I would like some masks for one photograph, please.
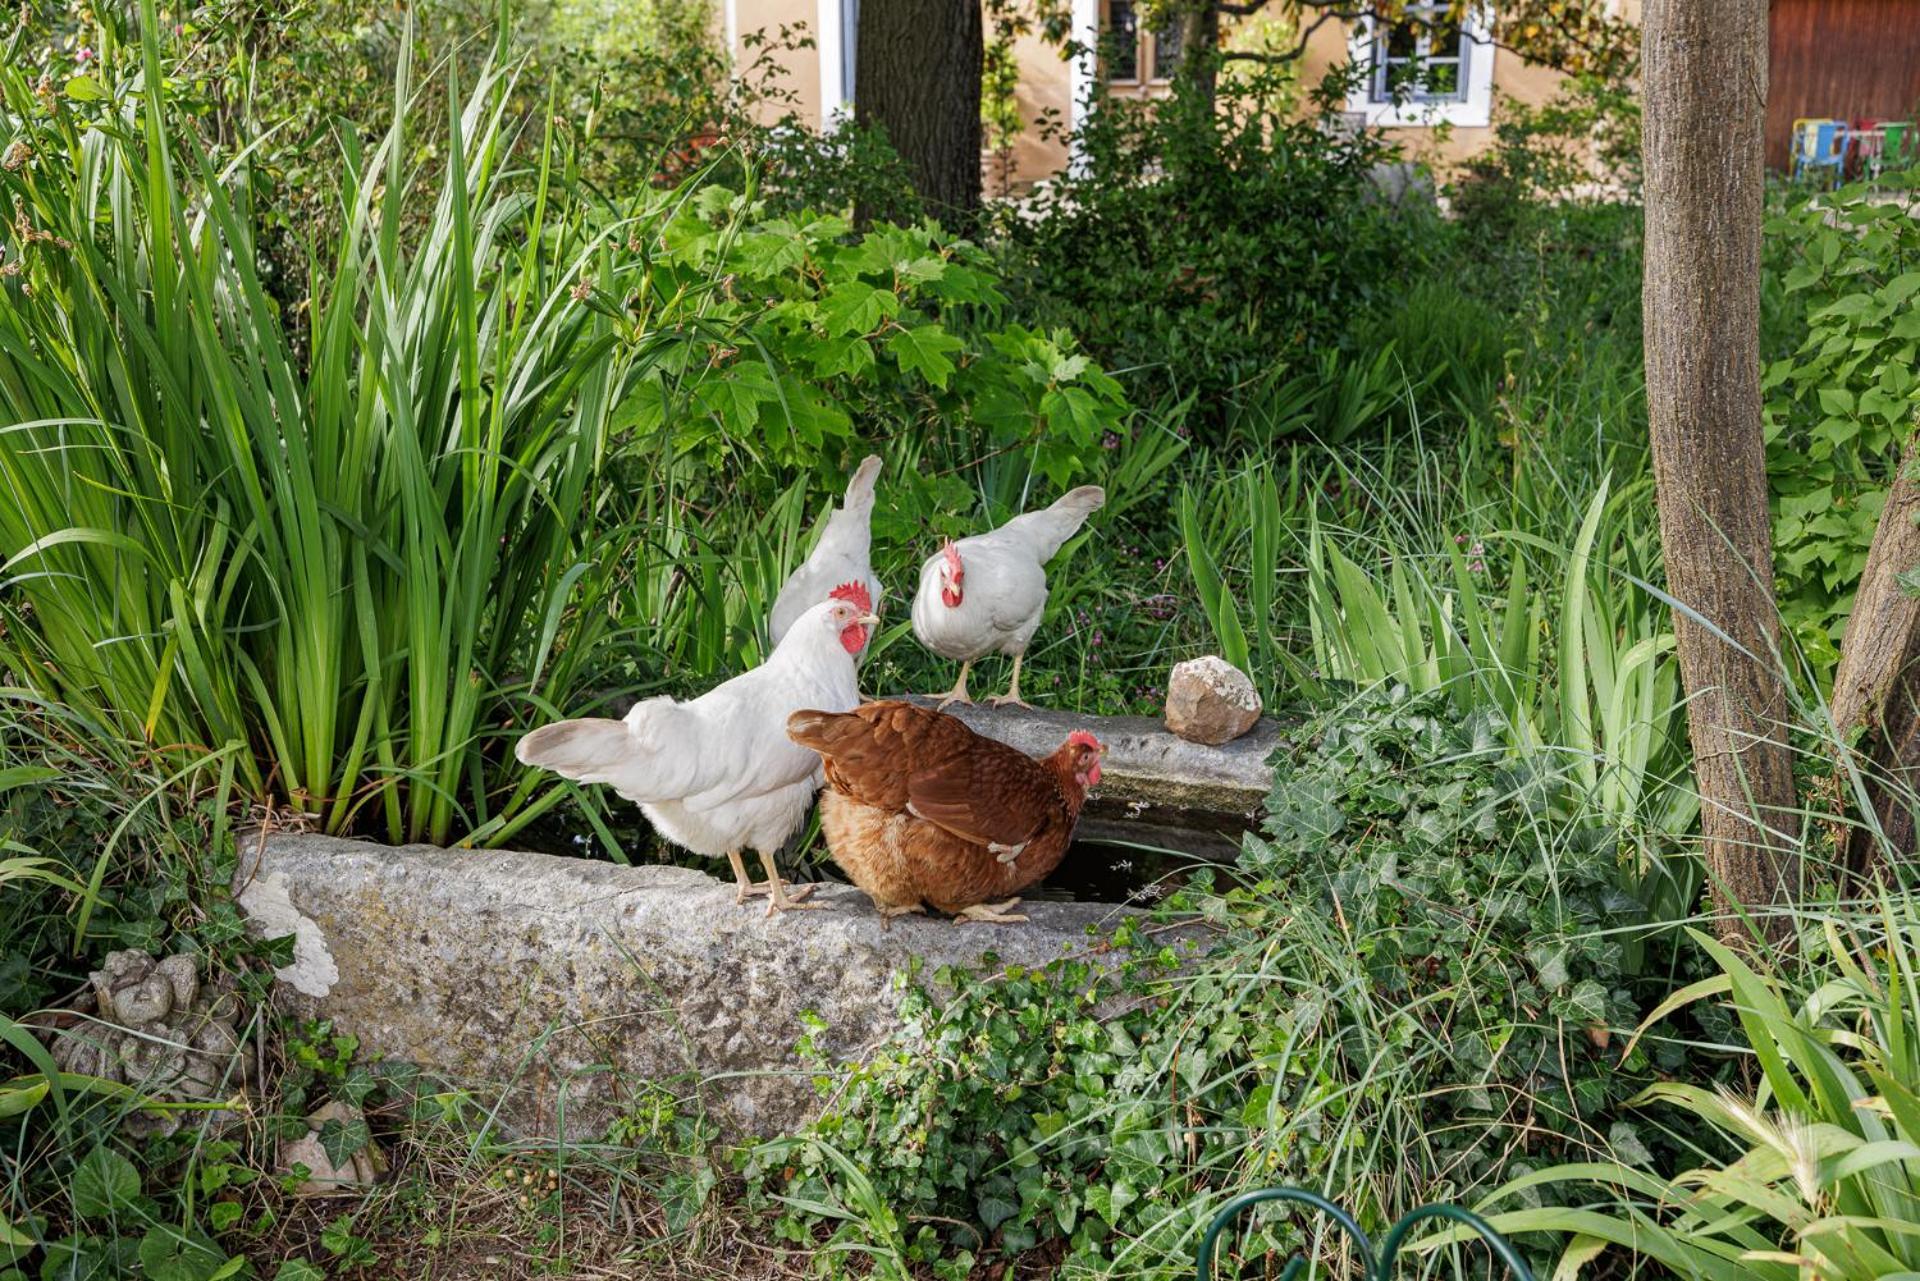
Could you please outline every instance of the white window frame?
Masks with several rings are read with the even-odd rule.
[[[1464,46],[1459,69],[1467,87],[1463,100],[1451,102],[1375,101],[1373,95],[1377,19],[1369,14],[1358,19],[1349,33],[1349,56],[1355,66],[1366,72],[1347,99],[1348,111],[1363,114],[1369,127],[1428,127],[1445,124],[1461,127],[1487,127],[1491,121],[1495,48],[1491,38],[1489,16],[1485,8],[1475,7],[1463,19]]]
[[[831,130],[843,121],[852,118],[854,87],[852,83],[851,64],[855,33],[845,30],[846,7],[842,0],[816,0],[816,51],[819,62],[821,128]]]

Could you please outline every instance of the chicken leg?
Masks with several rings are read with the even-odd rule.
[[[778,904],[780,910],[797,905],[799,900],[813,892],[814,885],[799,886],[790,894],[786,893],[784,884],[775,871],[771,858],[763,853],[762,858],[769,874],[769,881],[755,882],[751,880],[738,850],[727,853],[737,881],[736,903],[745,903],[749,897],[765,894],[770,896],[769,916],[775,910],[774,903]],[[821,906],[817,904],[805,904],[806,907]]]
[[[1029,921],[1029,917],[1023,914],[1011,913],[1010,909],[1018,905],[1022,900],[1017,896],[996,904],[975,904],[964,908],[954,915],[956,923],[972,922],[1005,924]]]
[[[991,697],[987,700],[993,707],[1010,706],[1031,709],[1031,705],[1019,697],[1019,682],[1024,653],[1015,653],[1010,685],[1006,694]]]
[[[766,914],[770,919],[776,912],[800,909],[813,909],[823,907],[821,903],[799,901],[814,889],[811,885],[799,887],[796,893],[789,895],[786,891],[785,884],[780,877],[771,854],[763,850],[759,853],[768,877],[769,902]]]
[[[971,660],[962,662],[957,681],[952,690],[940,698],[936,707],[942,710],[955,701],[971,705],[972,701],[968,694],[967,684]]]

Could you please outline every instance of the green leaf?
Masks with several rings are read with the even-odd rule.
[[[318,1132],[318,1142],[335,1168],[344,1167],[351,1157],[364,1149],[370,1141],[371,1136],[367,1122],[362,1116],[343,1121],[337,1118],[331,1118],[324,1122]]]
[[[889,290],[878,288],[858,279],[837,283],[821,302],[821,312],[829,333],[835,335],[860,336],[868,334],[878,327],[884,319],[897,315],[900,309],[899,298]]]
[[[70,99],[83,102],[105,100],[109,95],[97,80],[90,76],[81,75],[70,78],[65,85],[65,94]]]
[[[103,1218],[131,1204],[141,1191],[141,1180],[136,1167],[123,1155],[101,1144],[96,1147],[76,1166],[69,1186],[74,1212],[82,1218]]]
[[[302,1259],[286,1259],[281,1262],[273,1277],[273,1281],[325,1281],[327,1274],[323,1268],[309,1261]]]
[[[930,323],[896,333],[886,344],[903,370],[916,370],[933,386],[944,389],[956,366],[950,358],[951,353],[962,351],[965,345],[958,339],[946,333],[938,323]]]
[[[1099,425],[1098,406],[1089,392],[1077,385],[1048,390],[1042,397],[1041,409],[1049,424],[1054,430],[1069,436],[1079,444],[1090,444],[1095,438]]]

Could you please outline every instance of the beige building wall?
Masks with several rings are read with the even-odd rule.
[[[776,98],[762,105],[761,114],[769,123],[793,111],[812,128],[821,126],[821,80],[818,44],[805,48],[776,48],[782,26],[811,38],[816,35],[817,11],[815,0],[726,0],[723,17],[737,74],[748,74],[751,64],[764,55],[776,69],[767,86],[775,91]],[[767,41],[758,49],[746,48],[745,38],[759,32]]]
[[[1010,175],[997,156],[985,157],[982,170],[990,193],[999,190],[1006,175],[1017,190],[1064,170],[1070,157],[1063,139],[1044,137],[1041,125],[1050,110],[1061,123],[1070,122],[1074,106],[1072,66],[1059,49],[1035,33],[1016,38],[1016,57],[1021,72],[1015,99],[1024,127],[1012,146]],[[758,30],[772,36],[783,24],[816,37],[822,8],[819,0],[727,0],[725,15],[737,67],[743,68],[756,54],[743,46],[743,36]],[[1385,137],[1400,145],[1407,158],[1431,164],[1443,174],[1492,143],[1492,126],[1456,124],[1445,127],[1381,125]],[[1562,74],[1526,62],[1507,50],[1487,47],[1482,54],[1490,60],[1496,119],[1502,99],[1536,106],[1555,95]],[[814,128],[822,124],[820,48],[816,47],[781,51],[775,55],[781,69],[774,81],[792,95],[792,108]],[[1312,33],[1299,69],[1302,85],[1311,85],[1349,57],[1349,27],[1331,21]],[[1160,96],[1165,85],[1150,83],[1115,90],[1135,96]],[[776,117],[789,108],[774,103],[767,113]],[[833,32],[823,42],[831,51],[838,44]],[[1625,0],[1628,9],[1638,10],[1638,0]]]
[[[1071,65],[1056,47],[1034,32],[1015,39],[1015,58],[1020,71],[1015,101],[1024,128],[1012,147],[1011,181],[1015,187],[1025,187],[1065,169],[1069,159],[1065,138],[1043,136],[1042,124],[1050,110],[1061,129],[1070,123],[1071,103]],[[997,192],[998,165],[990,160],[988,168],[988,192]]]

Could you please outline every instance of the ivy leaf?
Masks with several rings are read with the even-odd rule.
[[[949,355],[964,349],[964,343],[944,331],[941,325],[936,322],[897,332],[886,345],[903,370],[916,370],[935,387],[944,389],[956,366]]]
[[[344,1121],[333,1117],[324,1122],[317,1133],[320,1146],[336,1169],[343,1167],[356,1154],[363,1150],[371,1140],[369,1126],[363,1117],[356,1117]]]
[[[1020,1210],[1009,1182],[1003,1177],[988,1180],[976,1199],[976,1211],[983,1226],[990,1232],[1015,1215]]]
[[[363,1104],[379,1085],[379,1080],[370,1068],[361,1064],[356,1064],[347,1074],[338,1091],[340,1095],[357,1107]]]
[[[325,1281],[326,1273],[321,1267],[305,1259],[288,1259],[282,1261],[273,1277],[273,1281]]]
[[[75,1168],[69,1187],[74,1212],[82,1218],[102,1218],[131,1203],[140,1194],[141,1182],[138,1171],[126,1157],[103,1145],[95,1148]]]

